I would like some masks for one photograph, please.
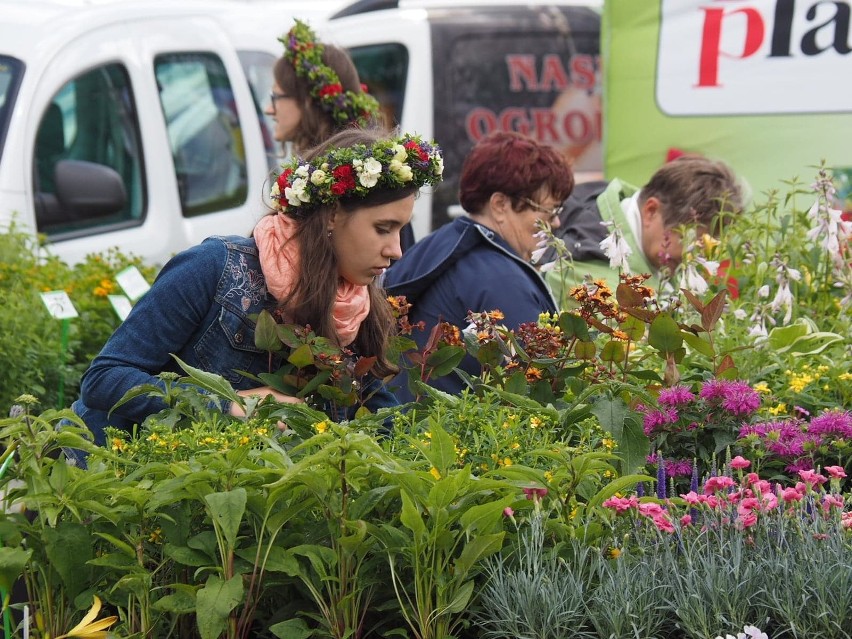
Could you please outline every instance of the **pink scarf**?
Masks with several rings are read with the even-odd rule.
[[[256,226],[253,233],[259,252],[259,257],[267,288],[278,301],[286,299],[292,290],[300,267],[300,251],[297,241],[291,241],[296,231],[296,223],[283,213],[264,216]],[[333,310],[333,318],[340,345],[346,347],[355,340],[361,323],[370,312],[370,300],[367,286],[354,284],[341,278]]]

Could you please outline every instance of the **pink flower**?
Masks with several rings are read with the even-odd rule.
[[[531,487],[524,487],[523,491],[527,499],[531,499],[535,500],[546,496],[548,492],[547,488]]]
[[[508,506],[503,509],[503,515],[506,517],[513,517],[514,513],[513,509]]]
[[[617,514],[623,513],[632,508],[636,507],[638,504],[638,498],[634,496],[629,498],[611,497],[603,502],[603,506],[615,510]]]
[[[786,487],[781,492],[781,496],[784,501],[788,503],[799,501],[802,499],[802,495],[797,489],[790,487]]]
[[[738,455],[731,460],[730,464],[731,468],[739,470],[747,468],[751,465],[750,461]]]
[[[716,492],[716,491],[732,487],[735,483],[732,478],[725,476],[714,476],[707,479],[704,486],[704,494],[711,494]]]
[[[666,514],[662,514],[651,518],[656,527],[663,532],[674,533],[675,529],[672,523],[665,515]]]
[[[759,477],[757,473],[753,472],[749,472],[745,477],[745,482],[749,484],[754,484],[759,481]]]
[[[819,474],[812,470],[802,470],[798,473],[802,480],[810,486],[819,485],[824,483],[829,480],[824,476]]]
[[[841,523],[842,527],[848,529],[852,529],[852,511],[848,511],[841,514]]]
[[[692,524],[692,517],[688,514],[684,514],[680,519],[680,523],[682,527],[686,527]]]
[[[639,504],[638,509],[643,516],[650,517],[662,516],[665,512],[663,508],[657,503],[649,502],[651,503],[645,503]]]
[[[843,467],[836,465],[834,466],[828,466],[823,469],[833,478],[841,479],[847,476]]]
[[[844,509],[843,508],[845,504],[844,500],[841,496],[832,494],[828,494],[823,497],[822,503],[824,510],[830,510],[832,507],[840,509]]]
[[[750,511],[745,514],[741,516],[739,520],[741,524],[744,528],[748,528],[755,525],[757,522],[757,515],[752,511]]]
[[[694,491],[690,491],[690,492],[686,494],[682,494],[681,497],[690,505],[695,505],[699,504],[702,500],[700,496],[696,493]]]

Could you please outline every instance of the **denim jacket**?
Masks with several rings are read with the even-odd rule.
[[[267,292],[254,239],[236,236],[222,237],[216,236],[176,255],[164,266],[151,289],[139,301],[92,362],[82,380],[81,395],[72,407],[92,431],[98,444],[104,444],[103,430],[106,425],[127,429],[167,406],[160,399],[142,396],[124,404],[109,414],[110,410],[127,391],[142,384],[154,384],[162,388],[164,384],[154,376],[167,371],[183,374],[172,354],[191,366],[223,376],[236,390],[258,387],[258,382],[237,371],[246,371],[255,375],[277,370],[281,360],[255,347],[254,318],[262,309],[273,310],[277,301]],[[387,389],[382,386],[365,404],[372,410],[399,403]],[[335,420],[349,418],[354,410],[330,415]],[[372,378],[364,394],[382,383]]]

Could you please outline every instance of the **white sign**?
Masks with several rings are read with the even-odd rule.
[[[136,266],[129,266],[116,275],[116,280],[124,292],[131,301],[136,301],[151,288]]]
[[[63,289],[59,291],[51,291],[42,293],[41,298],[51,316],[55,319],[70,319],[78,317],[78,313],[68,295]]]
[[[115,312],[122,321],[126,319],[132,309],[131,301],[125,295],[109,295],[108,298]]]
[[[669,115],[781,114],[845,112],[852,111],[852,45],[850,23],[852,4],[849,0],[827,2],[820,0],[662,0],[657,70],[656,95],[659,108]]]

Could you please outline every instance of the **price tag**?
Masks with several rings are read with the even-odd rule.
[[[150,289],[150,286],[136,266],[130,266],[120,272],[116,276],[116,280],[130,301],[136,301]]]
[[[124,295],[109,295],[108,298],[114,310],[120,319],[124,321],[132,309],[131,301]]]
[[[70,319],[78,317],[78,313],[66,291],[49,291],[41,294],[42,300],[51,316],[55,319]]]

